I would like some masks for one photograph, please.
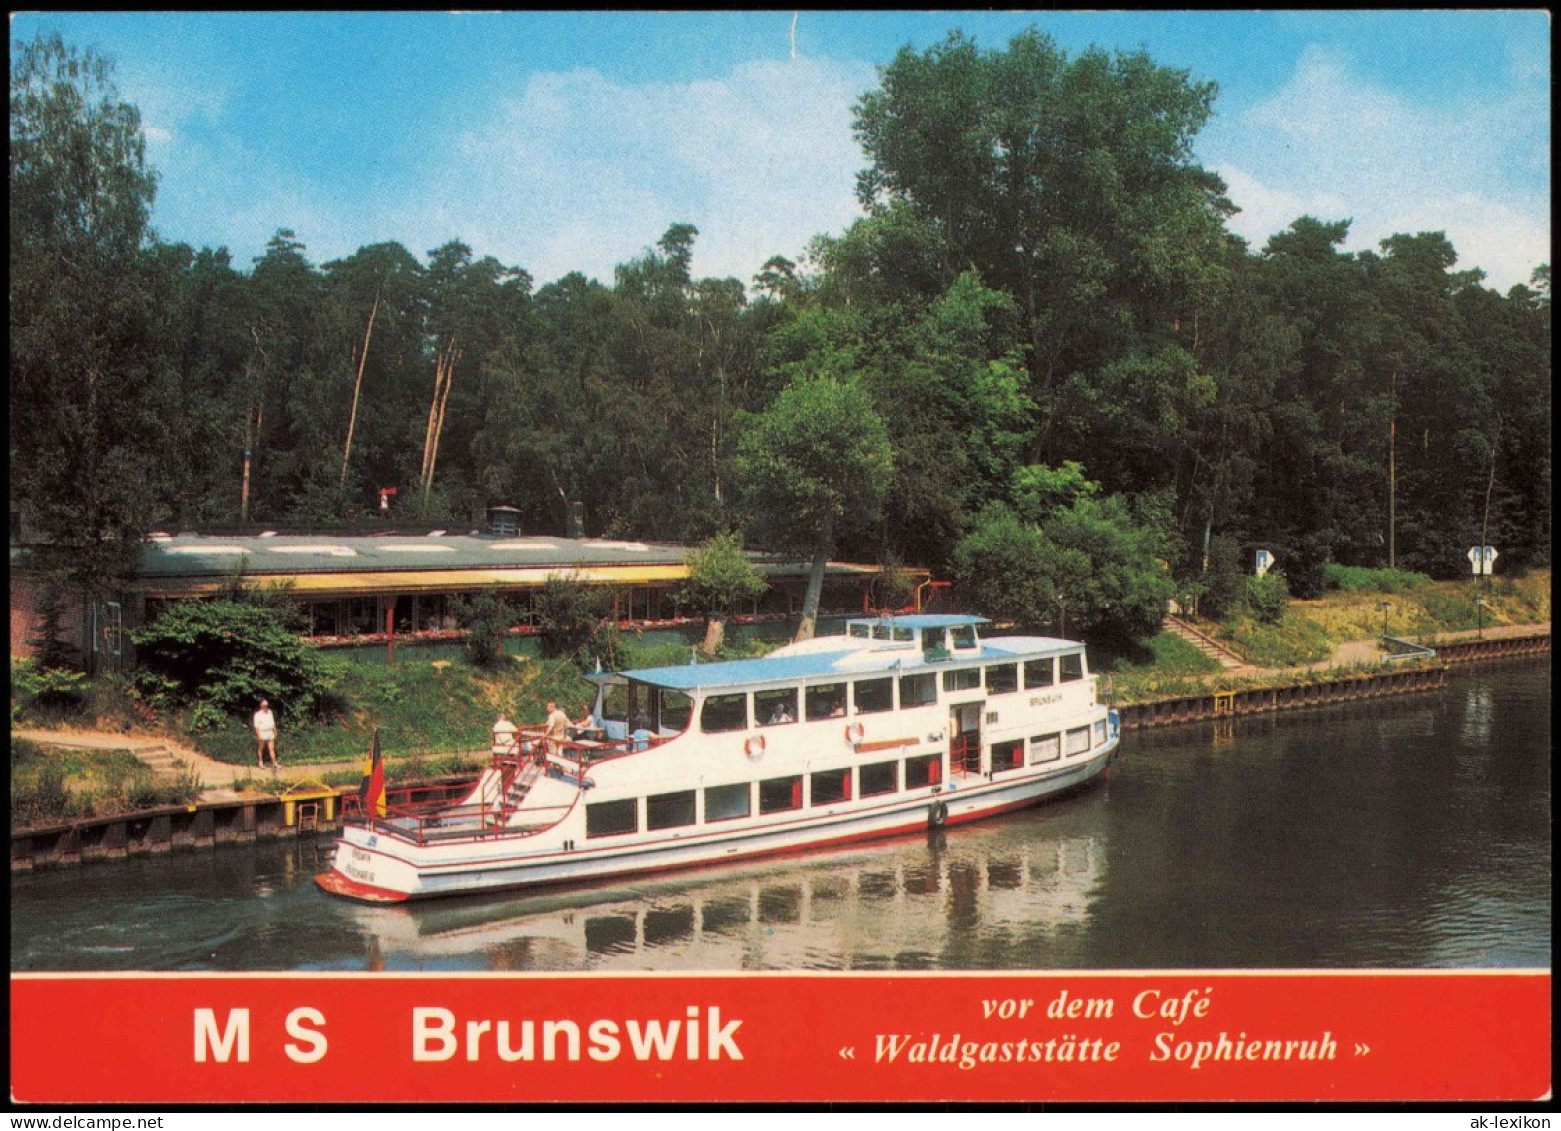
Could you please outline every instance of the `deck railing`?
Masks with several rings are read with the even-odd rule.
[[[572,811],[581,793],[590,788],[589,768],[597,764],[637,753],[667,741],[663,736],[643,736],[621,740],[598,740],[583,738],[548,739],[542,726],[519,728],[514,741],[493,753],[489,769],[499,771],[499,788],[494,797],[484,797],[474,803],[452,805],[447,801],[413,801],[414,787],[393,787],[385,791],[384,814],[366,813],[358,794],[344,796],[343,821],[419,845],[446,840],[529,837],[554,826]],[[513,800],[508,795],[530,766],[535,776],[545,775],[578,787],[574,797],[568,805],[522,806],[524,794]],[[510,825],[510,820],[518,812],[538,819],[522,825]]]

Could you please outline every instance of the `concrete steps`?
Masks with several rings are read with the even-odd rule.
[[[1223,669],[1232,670],[1248,666],[1244,659],[1231,650],[1208,637],[1188,623],[1176,617],[1167,615],[1163,623],[1164,629],[1181,638],[1218,662]]]
[[[150,767],[157,776],[180,777],[189,771],[189,763],[166,746],[132,747],[133,752],[138,759]]]

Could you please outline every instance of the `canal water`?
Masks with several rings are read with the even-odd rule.
[[[324,896],[311,881],[328,861],[330,838],[243,846],[12,876],[11,932],[14,971],[553,970],[1335,968],[1549,967],[1551,945],[1550,663],[1512,662],[1456,674],[1440,692],[1207,725],[1131,733],[1108,780],[1040,808],[949,831],[769,862],[734,865],[558,894],[469,898],[400,907],[365,907]]]

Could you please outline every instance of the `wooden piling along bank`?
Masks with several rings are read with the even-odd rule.
[[[11,870],[18,870],[214,847],[220,844],[309,836],[340,829],[343,794],[355,792],[351,787],[292,790],[280,796],[201,803],[74,821],[57,825],[13,831],[11,839]],[[469,777],[428,783],[412,791],[413,800],[449,800],[461,797],[472,781]]]
[[[1450,665],[1547,654],[1551,651],[1549,634],[1499,639],[1466,641],[1437,646],[1435,661],[1429,665],[1353,673],[1332,679],[1282,686],[1206,693],[1118,707],[1123,727],[1151,727],[1361,700],[1434,689],[1444,685]]]
[[[12,832],[12,871],[214,847],[221,844],[314,835],[339,829],[343,795],[354,792],[353,787],[305,789],[294,788],[284,795],[163,808]],[[1118,707],[1122,726],[1141,728],[1347,702],[1432,689],[1444,686],[1449,665],[1550,653],[1550,635],[1458,642],[1437,647],[1436,665],[1353,674],[1326,681],[1188,696]],[[471,776],[430,782],[412,789],[412,801],[457,800],[470,787]]]
[[[1448,669],[1446,665],[1346,677],[1332,680],[1284,686],[1216,692],[1118,707],[1122,727],[1149,727],[1339,703],[1433,689],[1444,685]]]

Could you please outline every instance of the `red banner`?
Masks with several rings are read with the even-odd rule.
[[[1548,971],[1455,973],[1182,973],[609,975],[24,975],[12,975],[12,1096],[19,1103],[227,1103],[846,1102],[1525,1101],[1551,1090],[1551,977]]]

